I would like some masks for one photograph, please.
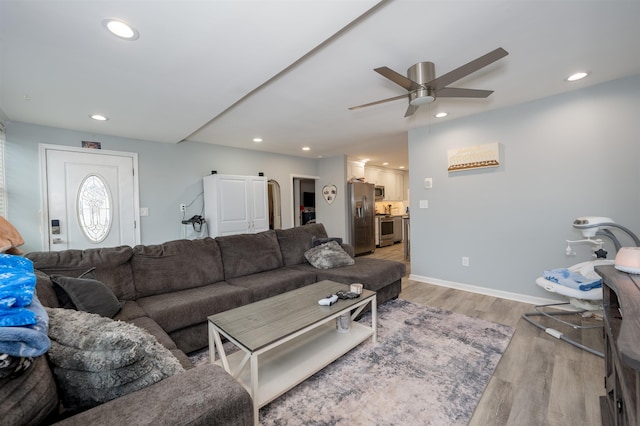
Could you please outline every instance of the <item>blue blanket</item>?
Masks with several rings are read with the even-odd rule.
[[[588,291],[593,289],[602,287],[602,278],[590,279],[576,272],[573,272],[564,268],[559,268],[557,269],[543,271],[543,277],[547,280],[571,288],[582,291]]]
[[[30,305],[35,291],[36,281],[32,262],[28,259],[18,256],[4,254],[0,254],[0,326],[5,326],[35,324],[35,317],[24,309],[19,309]]]
[[[49,320],[48,315],[36,296],[34,295],[31,303],[26,309],[32,312],[36,319],[36,323],[28,326],[10,327],[0,327],[0,353],[4,353],[16,357],[34,357],[42,355],[49,350],[51,344],[48,335],[48,326]]]

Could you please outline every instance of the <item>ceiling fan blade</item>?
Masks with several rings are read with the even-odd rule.
[[[409,91],[416,90],[421,86],[419,84],[411,80],[405,76],[398,73],[394,71],[387,67],[380,67],[373,70],[377,72],[383,76],[404,88]]]
[[[446,87],[437,91],[437,98],[446,97],[453,97],[476,98],[486,98],[494,92],[491,90],[480,90],[476,89],[456,88]]]
[[[454,70],[435,79],[425,84],[438,91],[442,88],[498,60],[508,55],[508,52],[501,47],[466,64],[459,67]]]
[[[348,110],[353,110],[371,106],[387,102],[401,99],[406,98],[408,98],[409,94],[406,94],[402,95],[377,101],[372,102],[348,108],[350,109]]]
[[[404,116],[405,118],[410,116],[414,114],[417,111],[418,107],[418,106],[410,104],[409,105]]]

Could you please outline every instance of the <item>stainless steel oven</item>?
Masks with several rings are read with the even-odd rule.
[[[378,229],[379,237],[379,243],[380,247],[382,247],[394,244],[395,226],[394,221],[392,217],[381,217],[379,220],[379,231]]]

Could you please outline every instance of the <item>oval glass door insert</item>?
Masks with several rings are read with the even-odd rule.
[[[110,193],[105,182],[100,176],[94,175],[88,175],[83,181],[78,191],[77,200],[77,204],[78,220],[83,233],[92,243],[100,243],[108,236],[113,219],[112,202]]]

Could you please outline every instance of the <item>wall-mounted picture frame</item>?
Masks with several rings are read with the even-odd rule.
[[[498,142],[456,149],[452,149],[448,150],[448,172],[452,172],[473,169],[495,167],[500,167],[500,147]]]
[[[82,141],[82,146],[83,148],[96,149],[101,149],[101,142],[89,141]]]
[[[337,189],[336,185],[325,185],[322,190],[322,194],[327,203],[330,205],[335,201],[335,198],[337,194]]]

